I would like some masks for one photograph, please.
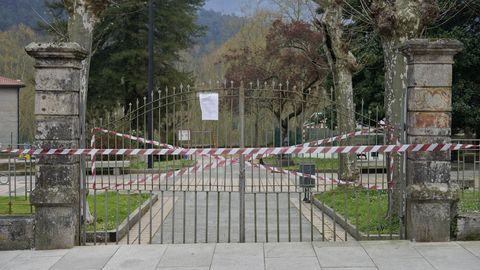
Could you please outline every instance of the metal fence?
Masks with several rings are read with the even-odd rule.
[[[96,176],[95,185],[92,176],[88,177],[89,192],[88,200],[93,219],[85,238],[94,242],[151,243],[241,242],[240,223],[241,190],[239,157],[224,157],[220,160],[209,156],[192,156],[187,159],[170,160],[171,167],[132,172],[125,168],[119,176],[104,172]],[[245,242],[294,241],[343,241],[357,239],[400,239],[400,218],[388,215],[388,191],[384,169],[366,166],[361,176],[362,186],[339,182],[334,161],[310,174],[312,188],[304,188],[305,180],[298,173],[298,164],[287,166],[283,165],[273,166],[259,164],[259,160],[246,160],[244,206]],[[310,156],[290,156],[295,161],[303,159],[319,162],[330,159]],[[144,213],[142,218],[136,217],[140,207]],[[174,164],[183,164],[180,168]]]
[[[35,170],[36,158],[29,155],[14,155],[0,154],[0,215],[30,215],[34,213],[34,209],[29,200],[35,181]],[[25,144],[16,145],[10,144],[0,144],[0,148],[20,148],[24,149],[30,146]]]
[[[480,213],[480,149],[472,149],[470,150],[463,150],[452,152],[452,161],[451,180],[457,183],[460,188],[459,198],[460,198],[458,206],[460,213]],[[453,139],[452,142],[457,143],[466,143],[479,145],[480,141],[479,139]]]
[[[381,153],[355,154],[354,162],[358,176],[355,182],[339,180],[339,154],[297,154],[260,156],[238,155],[171,155],[159,156],[105,155],[93,157],[86,164],[88,174],[84,189],[84,201],[88,201],[91,216],[82,230],[83,243],[145,243],[251,242],[288,241],[344,241],[358,239],[399,239],[404,232],[400,215],[388,212],[389,193],[400,191],[400,187],[390,186],[387,179],[387,157]],[[306,88],[301,85],[252,83],[253,84],[218,83],[194,87],[182,86],[157,92],[149,105],[144,98],[112,112],[92,123],[92,146],[99,148],[172,148],[265,147],[292,146],[315,142],[319,145],[336,146],[345,139],[352,145],[383,144],[384,136],[377,112],[356,113],[357,131],[339,139],[340,132],[336,128],[336,114],[345,113],[341,105],[332,102],[330,95],[319,88]],[[205,92],[214,92],[219,94],[219,121],[202,121],[198,95]],[[154,120],[150,128],[154,131],[151,139],[147,138],[149,116]],[[300,171],[301,165],[315,165],[314,172]],[[84,216],[89,217],[85,207]]]
[[[354,156],[357,178],[355,182],[339,179],[339,155],[335,153],[315,154],[260,155],[236,154],[208,155],[197,152],[191,155],[163,155],[107,154],[88,156],[82,164],[86,169],[81,182],[80,220],[80,244],[189,243],[225,242],[346,241],[376,239],[403,239],[405,234],[403,221],[404,195],[397,202],[391,199],[393,193],[404,194],[404,180],[396,187],[387,178],[389,157],[383,153],[367,153]],[[377,112],[361,112],[356,115],[357,129],[348,134],[341,134],[336,128],[336,114],[343,113],[342,107],[334,103],[328,95],[317,88],[305,94],[292,86],[257,84],[248,85],[241,90],[239,85],[218,84],[195,88],[186,86],[156,93],[151,104],[146,103],[146,98],[123,107],[91,123],[92,137],[88,143],[93,148],[111,149],[186,148],[251,147],[268,147],[313,145],[336,146],[346,137],[349,145],[384,145],[384,127],[380,125]],[[35,210],[28,199],[35,184],[35,158],[10,154],[0,156],[1,215],[33,214]],[[480,150],[452,151],[451,179],[461,186],[459,206],[460,211],[479,211],[479,173]],[[219,94],[219,121],[202,121],[197,95],[203,92],[215,92]],[[153,136],[148,141],[148,115],[153,119]],[[457,141],[453,142],[478,144],[478,141]],[[297,115],[288,118],[293,111]]]

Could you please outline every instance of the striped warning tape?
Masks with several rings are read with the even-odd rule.
[[[98,132],[106,134],[109,134],[123,138],[147,144],[152,144],[152,145],[164,148],[175,149],[179,148],[181,147],[176,147],[172,145],[166,143],[162,143],[154,140],[149,140],[144,138],[131,135],[127,134],[120,133],[118,132],[105,129],[96,127],[92,129],[92,134],[94,134]]]
[[[169,171],[165,173],[161,173],[149,174],[145,177],[140,178],[136,179],[132,179],[126,182],[118,183],[114,184],[102,183],[97,183],[93,182],[91,187],[95,189],[116,189],[120,187],[126,187],[131,188],[135,185],[150,185],[169,178],[173,179],[178,178],[184,175],[208,170],[235,164],[238,163],[238,159],[225,159],[223,160],[218,160],[207,163],[202,166],[198,162],[193,166],[173,171]]]
[[[376,132],[380,130],[383,130],[383,128],[377,128],[375,129],[363,129],[359,131],[352,132],[345,134],[339,135],[332,137],[319,140],[311,142],[309,142],[297,145],[298,146],[308,147],[311,146],[318,146],[338,141],[346,140],[345,139],[372,133]]]
[[[297,147],[301,147],[318,146],[338,141],[341,141],[346,139],[371,133],[384,130],[384,127],[378,127],[380,128],[370,129],[368,128],[357,131],[326,138],[319,140],[296,145]],[[166,143],[162,143],[158,141],[152,140],[148,140],[144,138],[118,132],[97,127],[92,129],[92,133],[100,132],[106,134],[111,134],[123,138],[136,141],[143,143],[150,144],[163,148],[176,149],[183,149],[182,147],[174,146]]]
[[[150,155],[209,155],[213,156],[226,155],[244,155],[249,156],[253,155],[260,156],[286,154],[308,154],[357,153],[391,153],[414,152],[438,152],[456,150],[477,148],[479,145],[467,144],[404,144],[402,145],[369,145],[347,146],[327,146],[305,147],[292,146],[290,147],[276,147],[270,148],[266,147],[254,148],[211,148],[167,149],[4,149],[0,150],[1,153],[40,155],[123,155],[127,156]]]
[[[199,172],[204,171],[206,171],[210,169],[214,169],[218,167],[222,167],[232,165],[236,163],[238,163],[238,159],[225,159],[221,160],[216,160],[216,162],[213,161],[205,164],[201,167],[198,163],[193,167],[185,168],[175,171],[170,171],[166,173],[162,174],[156,174],[152,176],[148,176],[145,178],[139,180],[140,183],[151,180],[153,181],[157,180],[161,178],[167,179],[168,178],[177,178],[186,174]]]
[[[250,162],[246,162],[247,165],[255,167],[264,169],[273,173],[279,173],[296,176],[310,178],[317,180],[315,181],[323,182],[331,184],[354,185],[356,185],[355,183],[341,180],[332,178],[325,177],[321,175],[317,174],[308,174],[300,172],[288,170],[281,168],[267,165],[259,164],[255,164]],[[377,185],[362,184],[357,185],[368,189],[377,189],[381,191],[382,187]]]
[[[157,146],[170,149],[183,149],[183,148],[164,143],[135,136],[118,132],[97,127],[91,129],[92,133],[91,148],[95,148],[95,134],[99,132],[101,133],[108,134],[131,140],[134,140],[143,143],[151,144]],[[170,177],[181,176],[187,173],[205,170],[207,170],[212,166],[213,162],[206,164],[202,167],[196,165],[187,169],[183,169],[176,171],[167,172],[166,174],[162,174],[166,178]],[[95,188],[96,182],[95,161],[95,154],[92,154],[91,160],[92,164],[93,188]],[[141,179],[127,182],[120,185],[130,185],[137,183],[143,183],[147,181],[150,176],[148,176]],[[215,159],[221,162],[216,164],[220,167],[228,165],[225,158],[221,156],[213,156]],[[157,175],[153,177],[152,181],[160,179],[160,175]],[[230,164],[239,161],[237,160],[231,160]],[[117,188],[119,185],[116,185],[112,187]],[[104,189],[103,185],[100,189]]]
[[[91,159],[91,173],[93,180],[93,188],[95,188],[96,176],[96,155],[92,154],[94,155],[90,155]],[[93,150],[95,147],[95,135],[93,132],[90,145]]]

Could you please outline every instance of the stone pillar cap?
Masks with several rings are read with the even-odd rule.
[[[402,53],[407,56],[420,54],[433,54],[454,55],[463,49],[463,43],[457,40],[453,39],[412,39],[404,42],[399,48]]]
[[[24,48],[27,54],[37,59],[51,58],[52,59],[71,59],[82,60],[86,58],[89,53],[77,43],[70,42],[52,43],[42,43],[32,42]]]

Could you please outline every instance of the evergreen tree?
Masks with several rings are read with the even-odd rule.
[[[148,15],[147,1],[124,0],[108,7],[102,15],[101,23],[96,28],[93,48],[94,54],[92,59],[88,100],[89,108],[91,112],[101,109],[109,110],[113,105],[135,103],[136,99],[146,95],[147,83],[147,67],[148,55],[147,51]],[[170,1],[156,1],[155,5],[155,86],[163,88],[167,85],[177,85],[190,82],[192,78],[191,74],[183,72],[177,70],[175,64],[181,61],[179,52],[192,46],[195,39],[201,35],[203,28],[195,23],[197,11],[203,4],[203,0],[172,0]]]
[[[147,84],[148,40],[148,1],[128,0],[116,0],[109,4],[99,15],[99,21],[96,25],[94,30],[88,92],[88,113],[90,118],[104,111],[111,111],[112,107],[132,103],[146,95]],[[182,83],[188,83],[193,80],[192,74],[177,70],[177,64],[182,60],[179,53],[193,46],[195,42],[203,33],[204,28],[196,24],[197,10],[204,4],[204,0],[156,0],[155,5],[155,30],[154,34],[155,50],[155,85],[161,89],[168,85],[178,85]],[[67,41],[66,26],[66,18],[62,19],[65,14],[62,10],[66,9],[64,1],[54,0],[47,0],[46,3],[50,13],[54,19],[53,23],[45,24],[39,24],[43,29],[54,36],[55,40]]]

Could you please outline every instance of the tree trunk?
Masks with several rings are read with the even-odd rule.
[[[430,24],[435,20],[439,12],[437,0],[399,0],[393,1],[375,0],[371,2],[370,12],[375,23],[376,30],[380,36],[384,53],[385,73],[385,111],[386,123],[389,127],[386,131],[386,143],[391,144],[396,144],[400,142],[405,142],[404,129],[404,119],[402,118],[404,107],[404,94],[406,91],[406,65],[404,57],[398,51],[398,46],[408,39],[414,38],[419,36],[424,26]],[[393,189],[389,198],[389,215],[398,215],[401,203],[401,189],[406,183],[402,182],[403,175],[402,170],[403,163],[399,154],[392,157],[387,156],[387,179],[389,186]]]
[[[384,101],[385,113],[385,120],[387,127],[385,131],[386,143],[392,145],[400,143],[405,143],[404,128],[404,96],[406,89],[406,81],[407,67],[404,56],[399,53],[397,48],[407,38],[397,38],[395,39],[382,39],[382,45],[384,53],[385,75],[384,85],[385,89]],[[397,154],[387,154],[387,179],[389,190],[389,216],[400,214],[401,198],[401,187],[403,179],[402,156]]]
[[[338,133],[343,134],[348,133],[355,130],[355,116],[353,100],[352,73],[348,68],[341,64],[335,65],[336,83],[337,122],[338,128]],[[356,165],[356,154],[339,154],[339,179],[347,181],[356,181],[358,178],[358,173]],[[339,144],[343,145],[353,145],[353,138],[346,139]]]
[[[80,117],[81,123],[81,134],[83,137],[80,143],[82,148],[85,143],[85,125],[86,105],[86,101],[88,90],[88,82],[92,48],[94,23],[95,24],[97,19],[87,7],[87,1],[83,0],[75,1],[68,23],[68,32],[70,41],[75,42],[82,46],[88,53],[88,56],[82,62],[82,67],[80,80],[81,84],[80,89],[80,99],[81,113]]]
[[[343,38],[343,31],[342,27],[343,23],[343,2],[332,0],[330,1],[317,1],[325,9],[320,22],[321,26],[319,30],[323,31],[323,48],[326,54],[333,78],[337,104],[336,108],[338,132],[342,134],[354,131],[356,126],[355,121],[355,113],[353,99],[352,74],[360,68],[353,54],[349,50],[347,43]],[[339,154],[339,166],[338,175],[341,180],[350,181],[356,181],[358,178],[358,172],[356,164],[356,154]],[[352,145],[353,139],[348,139],[341,142],[341,145]]]
[[[97,20],[90,9],[88,9],[88,4],[86,0],[79,0],[74,2],[70,10],[70,17],[68,21],[68,27],[69,41],[78,43],[88,52],[88,56],[82,62],[82,66],[80,78],[80,139],[79,148],[85,148],[86,136],[86,111],[88,87],[89,70],[90,66],[92,47],[94,26]],[[80,156],[80,175],[84,184],[86,180],[85,174],[86,176],[85,156]],[[88,202],[85,200],[86,215],[84,219],[86,223],[93,223],[93,218],[89,209]],[[88,194],[88,188],[87,190],[87,196]]]

